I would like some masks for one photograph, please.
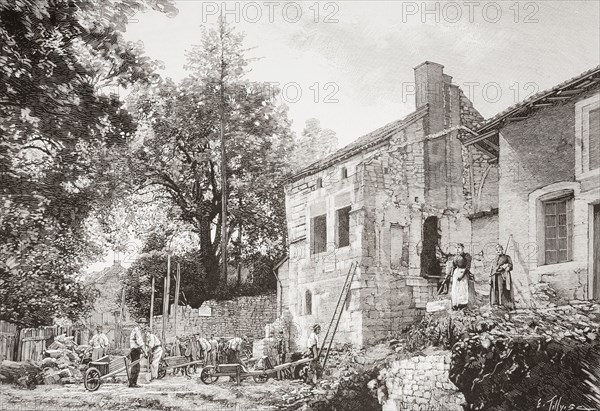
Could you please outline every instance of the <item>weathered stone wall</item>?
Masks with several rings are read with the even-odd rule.
[[[427,302],[433,299],[438,285],[437,278],[424,278],[421,267],[421,253],[423,246],[423,224],[428,217],[437,217],[441,245],[445,252],[453,252],[456,241],[469,244],[472,239],[470,216],[472,210],[466,198],[476,190],[465,190],[464,185],[473,186],[476,173],[478,188],[486,170],[473,167],[464,182],[465,153],[458,139],[458,126],[479,117],[468,100],[443,72],[441,64],[427,63],[418,67],[415,72],[417,84],[417,110],[404,121],[385,126],[371,136],[377,142],[360,152],[353,154],[310,174],[301,176],[286,187],[286,206],[290,252],[288,267],[280,272],[286,279],[287,289],[283,297],[299,332],[297,342],[303,347],[313,324],[327,325],[330,321],[347,273],[353,261],[360,265],[343,312],[335,342],[362,345],[374,342],[410,324],[423,313]],[[311,219],[324,213],[327,217],[327,251],[311,255]],[[338,247],[336,243],[336,210],[350,205],[350,246]],[[341,178],[343,168],[348,169],[348,178]],[[310,313],[306,306],[309,297],[312,303]],[[494,196],[486,199],[493,204]]]
[[[532,285],[541,282],[548,283],[559,292],[564,300],[591,298],[588,289],[589,280],[588,273],[589,255],[588,234],[591,223],[589,217],[589,205],[597,201],[600,187],[596,179],[595,190],[581,191],[581,185],[575,178],[575,145],[580,143],[575,140],[575,103],[593,93],[586,93],[571,101],[538,110],[525,120],[509,124],[500,130],[500,166],[501,172],[499,188],[501,195],[501,206],[499,212],[499,238],[505,241],[512,233],[512,239],[508,252],[512,256],[514,265],[513,278],[517,303],[521,305],[531,305]],[[573,259],[569,262],[545,265],[543,258],[543,239],[538,231],[543,223],[543,215],[537,205],[541,196],[555,194],[560,195],[563,190],[573,191],[575,197],[573,211]]]
[[[276,294],[246,297],[239,297],[233,300],[219,301],[211,300],[207,301],[199,308],[179,306],[177,316],[177,329],[175,331],[174,306],[171,307],[171,314],[168,320],[166,332],[166,343],[171,342],[175,336],[184,336],[196,334],[207,336],[213,334],[218,337],[229,337],[249,335],[256,339],[263,338],[265,334],[265,326],[277,319],[277,298]],[[160,337],[163,327],[162,316],[155,316],[153,320],[155,333]]]
[[[475,282],[476,292],[487,300],[489,296],[490,287],[489,285],[491,268],[496,258],[496,246],[500,241],[505,248],[507,239],[498,239],[498,213],[482,215],[472,219],[472,231],[471,252],[474,257],[471,266],[471,270],[475,276]]]
[[[416,410],[431,411],[435,410],[444,411],[461,411],[464,398],[457,388],[449,379],[451,353],[447,351],[433,351],[425,355],[417,356],[398,361],[393,361],[387,369],[386,384],[388,392],[388,398],[383,405],[382,411],[409,411]]]

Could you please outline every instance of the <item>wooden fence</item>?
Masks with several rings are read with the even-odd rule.
[[[47,326],[48,327],[30,328],[25,328],[20,331],[19,340],[18,361],[41,361],[43,358],[43,354],[47,347],[47,341],[52,338],[59,335],[64,334],[67,336],[73,336],[74,332],[73,327],[69,327]]]
[[[48,341],[59,335],[64,334],[68,337],[75,336],[77,341],[79,335],[78,330],[72,327],[67,327],[51,326],[35,328],[26,328],[19,330],[17,326],[13,324],[0,320],[0,359],[12,361],[41,361],[43,358],[43,354],[47,347]]]
[[[18,329],[16,325],[6,322],[0,320],[0,361],[4,359],[6,360],[13,361],[15,360],[16,352],[15,348],[17,344],[18,340]]]

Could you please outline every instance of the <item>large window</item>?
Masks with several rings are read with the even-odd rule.
[[[314,254],[321,253],[326,251],[327,243],[327,220],[326,215],[315,216],[311,221],[311,231],[312,235],[311,246],[311,253]]]
[[[558,199],[543,201],[544,219],[544,240],[545,264],[553,264],[565,262],[572,260],[573,246],[572,238],[573,226],[573,200],[571,196]]]
[[[351,207],[346,207],[341,209],[337,210],[336,214],[337,224],[337,239],[336,243],[338,247],[344,247],[350,245],[349,233],[350,227],[350,213]]]

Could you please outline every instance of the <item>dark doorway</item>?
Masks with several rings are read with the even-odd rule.
[[[442,272],[440,263],[437,259],[437,250],[439,246],[440,238],[438,224],[438,218],[434,216],[426,217],[423,228],[421,259],[421,276],[426,278],[431,277],[442,277]]]

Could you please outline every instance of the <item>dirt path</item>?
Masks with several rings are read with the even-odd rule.
[[[284,404],[282,398],[285,394],[303,387],[302,383],[288,380],[284,381],[270,380],[264,384],[258,384],[250,380],[243,381],[239,387],[229,381],[219,381],[212,385],[206,385],[194,378],[168,376],[164,379],[145,384],[141,383],[141,388],[128,388],[125,384],[113,383],[103,384],[98,391],[91,393],[85,390],[83,384],[40,386],[33,390],[20,389],[10,386],[0,386],[0,411],[18,411],[33,410],[38,411],[79,410],[167,410],[177,411],[182,410],[207,411],[257,411],[276,410]]]

